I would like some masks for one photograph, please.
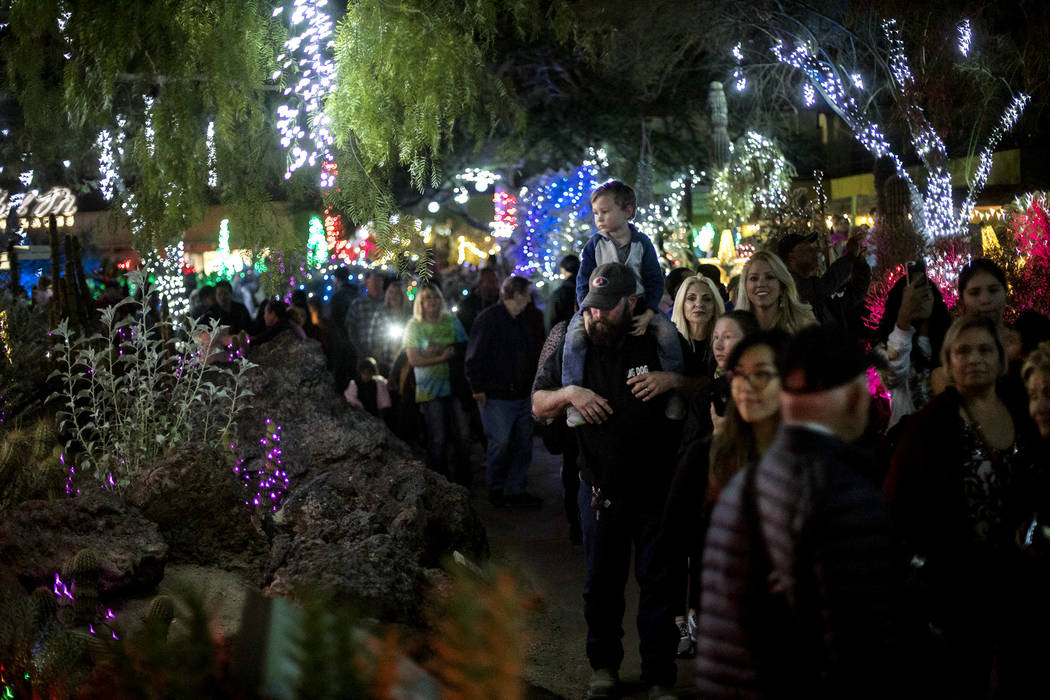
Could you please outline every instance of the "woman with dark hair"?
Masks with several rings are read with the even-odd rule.
[[[760,457],[772,442],[780,422],[779,377],[777,367],[789,340],[789,334],[775,329],[747,336],[736,345],[726,361],[731,391],[731,400],[727,406],[725,419],[715,422],[714,438],[711,450],[707,497],[708,508],[712,507],[724,487],[735,474]]]
[[[882,383],[891,394],[891,414],[886,428],[893,428],[902,418],[923,408],[932,396],[931,373],[940,363],[940,351],[944,336],[951,323],[950,313],[937,287],[924,274],[911,280],[906,274],[896,282],[887,295],[883,315],[876,333],[879,351],[886,357],[887,367],[882,373]]]
[[[251,337],[251,344],[257,345],[267,342],[273,339],[279,334],[287,330],[293,331],[299,339],[305,339],[305,334],[301,328],[289,318],[288,308],[284,302],[278,299],[270,299],[262,306],[264,327],[261,332]]]
[[[735,330],[752,330],[735,342],[732,350],[719,367],[727,372],[721,381],[727,382],[732,396],[720,409],[708,397],[706,407],[715,424],[714,441],[710,432],[693,441],[681,454],[662,523],[662,535],[678,557],[683,553],[688,557],[688,588],[686,598],[689,615],[677,618],[680,632],[679,656],[690,657],[695,647],[696,613],[699,603],[702,550],[708,519],[718,493],[733,474],[761,454],[772,441],[779,423],[779,381],[776,367],[790,336],[782,331],[757,331],[757,321],[750,312],[732,311],[721,318],[718,323],[740,325]]]
[[[939,640],[945,666],[933,671],[944,684],[937,687],[944,697],[987,697],[997,647],[1011,633],[1004,627],[1010,618],[1011,590],[1017,582],[1016,532],[1030,519],[1024,485],[1030,472],[1026,449],[1034,435],[1024,404],[1015,401],[996,384],[1006,371],[1008,359],[995,322],[988,316],[965,316],[955,321],[946,333],[941,352],[942,367],[952,384],[909,421],[894,454],[884,489],[908,543],[915,575],[924,595],[919,613]]]

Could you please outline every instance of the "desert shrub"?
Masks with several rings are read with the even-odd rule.
[[[57,403],[59,428],[67,437],[67,461],[72,458],[79,472],[118,489],[127,487],[135,474],[150,466],[174,446],[190,442],[224,444],[251,393],[246,387],[245,374],[255,365],[221,344],[222,330],[216,321],[204,325],[188,318],[184,328],[175,328],[169,321],[158,318],[151,302],[152,292],[141,275],[129,275],[133,287],[140,291],[136,298],[129,297],[101,312],[101,333],[85,336],[72,331],[64,320],[51,333],[57,340],[53,353],[59,367],[52,373],[62,387],[49,397]]]

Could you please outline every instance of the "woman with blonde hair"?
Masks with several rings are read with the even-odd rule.
[[[701,275],[695,275],[686,278],[681,284],[675,297],[671,319],[684,340],[687,351],[685,352],[686,374],[695,374],[698,369],[700,374],[710,378],[714,371],[714,363],[711,345],[713,330],[718,318],[725,313],[724,304],[716,285],[708,278]],[[690,367],[693,359],[699,359],[699,366]]]
[[[442,293],[437,285],[432,284],[421,289],[414,300],[412,318],[404,329],[403,343],[409,364],[413,367],[416,389],[415,400],[423,416],[427,431],[429,467],[462,485],[469,485],[471,477],[469,460],[467,419],[453,391],[451,362],[462,362],[462,348],[469,338],[459,320],[449,313]],[[449,473],[446,454],[446,446],[449,439],[454,444],[456,461],[453,472]]]
[[[811,307],[800,300],[795,282],[782,260],[772,251],[757,251],[745,265],[740,276],[736,308],[754,313],[762,330],[779,329],[792,334],[807,326],[817,323]]]

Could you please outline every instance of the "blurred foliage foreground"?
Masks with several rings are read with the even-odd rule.
[[[249,595],[244,605],[239,632],[226,638],[217,631],[206,602],[189,590],[154,597],[141,620],[127,621],[99,603],[97,558],[91,550],[81,550],[67,562],[53,589],[40,588],[27,596],[14,578],[0,570],[0,698],[311,698],[521,698],[523,662],[528,641],[526,631],[527,600],[514,573],[505,569],[483,571],[472,565],[449,564],[450,575],[434,587],[424,630],[365,623],[361,615],[336,601],[315,597],[301,607],[285,599]]]

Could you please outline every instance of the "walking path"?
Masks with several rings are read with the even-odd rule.
[[[586,630],[582,597],[584,578],[583,547],[571,545],[562,505],[561,456],[551,456],[537,437],[533,444],[533,462],[529,472],[529,492],[544,498],[540,509],[494,508],[488,503],[483,471],[476,472],[472,501],[486,527],[493,561],[514,565],[523,575],[525,584],[540,602],[530,622],[532,638],[525,679],[529,686],[528,698],[564,698],[574,700],[585,697],[590,672],[585,653]],[[646,698],[646,689],[639,682],[640,662],[637,631],[634,621],[637,611],[638,588],[632,577],[628,585],[624,643],[625,658],[620,674],[625,686],[624,698]],[[681,698],[695,698],[692,660],[679,660],[676,691]]]

